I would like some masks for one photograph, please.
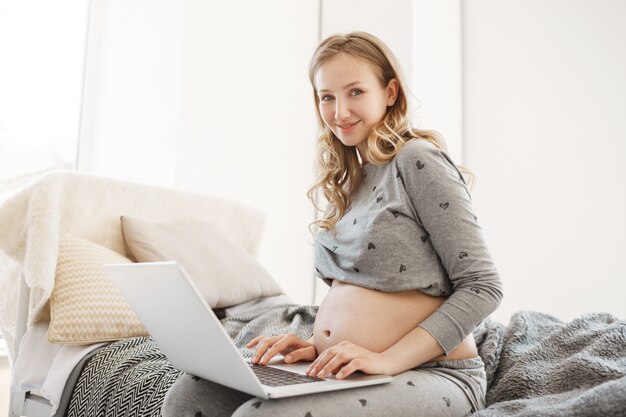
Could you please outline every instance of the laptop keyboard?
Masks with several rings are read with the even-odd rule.
[[[324,381],[324,379],[305,375],[281,369],[263,365],[248,363],[262,384],[270,386],[280,386],[291,385],[314,382]]]

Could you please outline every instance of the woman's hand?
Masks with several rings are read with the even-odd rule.
[[[290,333],[271,337],[259,336],[249,342],[246,347],[251,348],[257,346],[256,352],[251,362],[254,364],[258,363],[265,365],[278,353],[283,354],[285,362],[290,363],[300,361],[313,361],[317,356],[317,352],[314,345],[301,339],[293,333]]]
[[[343,379],[357,370],[361,371],[368,374],[387,374],[386,360],[381,353],[372,352],[353,343],[347,341],[343,341],[323,351],[309,367],[306,372],[307,375],[322,378],[330,373],[336,374],[336,379]]]

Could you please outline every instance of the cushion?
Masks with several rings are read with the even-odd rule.
[[[154,223],[122,215],[122,230],[128,251],[138,262],[175,261],[183,267],[211,308],[221,308],[236,305],[259,297],[279,295],[283,293],[280,286],[256,260],[253,256],[218,230],[213,224],[201,222]]]
[[[148,333],[116,286],[104,275],[103,266],[108,263],[131,263],[129,259],[108,248],[71,235],[64,235],[60,240],[55,280],[50,303],[51,319],[47,335],[49,343],[86,344],[117,340],[129,337],[149,335]]]

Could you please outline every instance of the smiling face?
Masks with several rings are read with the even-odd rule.
[[[396,79],[392,79],[387,86],[383,86],[376,75],[373,65],[366,61],[344,53],[339,53],[322,64],[315,76],[315,83],[318,101],[318,109],[324,122],[345,146],[357,146],[363,162],[368,163],[365,159],[365,142],[373,127],[385,117],[388,106],[392,106],[397,98],[398,83]]]

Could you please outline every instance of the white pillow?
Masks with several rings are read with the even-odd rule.
[[[139,262],[168,261],[176,261],[184,268],[211,308],[229,307],[255,298],[283,294],[282,289],[261,265],[248,252],[221,233],[216,226],[209,223],[197,222],[154,223],[122,215],[121,222],[124,239],[129,253]]]

